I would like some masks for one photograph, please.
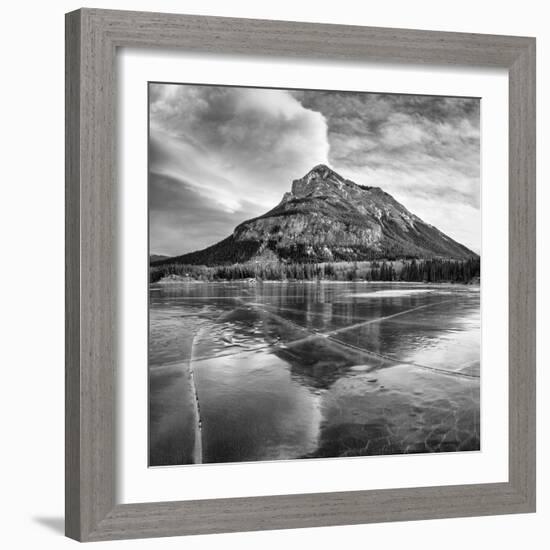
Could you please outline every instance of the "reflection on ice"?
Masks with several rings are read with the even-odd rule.
[[[408,296],[416,294],[421,294],[425,293],[434,292],[434,289],[422,289],[411,288],[407,289],[378,290],[377,291],[367,292],[350,293],[345,296],[360,298],[387,298],[404,296]]]
[[[209,283],[163,288],[151,294],[149,363],[150,367],[150,464],[154,465],[370,455],[423,452],[479,450],[479,354],[480,322],[478,289],[466,286],[377,283],[291,283],[250,286],[244,283]]]

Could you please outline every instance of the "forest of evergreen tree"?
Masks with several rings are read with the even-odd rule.
[[[478,280],[480,276],[480,258],[471,258],[467,260],[437,259],[358,262],[292,263],[277,262],[255,263],[239,263],[214,267],[173,263],[150,266],[150,282],[154,283],[166,277],[206,281],[255,279],[260,280],[326,280],[349,281],[399,281],[435,283],[439,282],[468,283]]]

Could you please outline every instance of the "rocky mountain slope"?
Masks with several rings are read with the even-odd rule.
[[[274,208],[261,216],[245,221],[236,227],[232,235],[205,249],[155,263],[159,265],[171,262],[200,265],[216,265],[258,261],[278,260],[296,262],[354,261],[389,258],[444,258],[463,259],[478,257],[475,253],[410,212],[381,188],[362,186],[344,178],[325,165],[318,165],[302,178],[294,181],[290,192],[285,193],[280,203]]]

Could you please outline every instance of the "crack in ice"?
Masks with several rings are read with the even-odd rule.
[[[479,379],[476,375],[434,367],[396,358],[391,356],[378,353],[343,341],[333,337],[335,335],[355,328],[382,321],[422,309],[451,302],[454,300],[446,300],[415,307],[393,314],[365,321],[323,333],[311,331],[300,325],[277,314],[267,310],[259,304],[251,302],[246,304],[255,307],[264,313],[284,323],[309,333],[308,336],[279,345],[273,345],[282,349],[287,349],[308,341],[314,340],[318,338],[323,338],[331,342],[336,344],[369,356],[373,356],[396,363],[410,365],[424,370],[428,370],[439,374],[456,377],[472,379]]]
[[[190,381],[194,397],[195,432],[193,456],[194,464],[202,464],[203,460],[202,435],[202,423],[198,392],[196,384],[193,364],[195,343],[203,331],[202,326],[195,334],[192,342],[189,363],[189,371]]]

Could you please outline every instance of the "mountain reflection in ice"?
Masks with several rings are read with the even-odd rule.
[[[480,327],[479,287],[461,285],[431,285],[392,283],[237,283],[192,283],[151,287],[150,308],[149,376],[150,396],[150,465],[161,465],[432,452],[467,451],[480,449],[479,423]]]

